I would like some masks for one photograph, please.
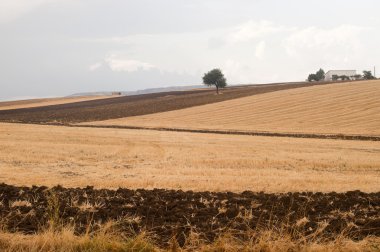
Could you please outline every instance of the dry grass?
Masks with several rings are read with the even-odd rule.
[[[281,234],[271,231],[267,231],[256,234],[252,234],[252,239],[249,243],[239,241],[228,236],[222,237],[213,244],[200,246],[201,247],[194,250],[197,251],[206,251],[210,252],[225,251],[243,251],[248,252],[252,251],[263,252],[281,251],[296,252],[328,252],[339,251],[343,252],[376,251],[380,249],[380,238],[370,238],[357,242],[347,239],[341,238],[331,241],[314,241],[308,242],[304,240],[297,240],[297,241],[290,239],[288,235]]]
[[[112,96],[80,96],[78,97],[66,97],[52,98],[38,99],[22,100],[18,101],[0,102],[0,110],[5,110],[16,109],[25,108],[40,107],[45,106],[62,104],[78,102],[93,100],[109,98]]]
[[[104,229],[94,234],[88,234],[81,236],[76,236],[71,228],[65,228],[59,231],[48,230],[39,234],[32,235],[12,234],[4,232],[0,232],[0,250],[4,252],[85,252],[101,252],[106,251],[110,252],[139,251],[171,251],[175,252],[198,251],[208,252],[227,251],[258,251],[262,252],[281,251],[304,252],[347,251],[357,252],[360,251],[379,251],[380,247],[380,239],[369,237],[363,240],[356,242],[342,237],[332,241],[326,241],[317,239],[309,241],[306,239],[295,240],[291,239],[289,235],[279,233],[272,230],[267,231],[255,232],[251,231],[248,235],[250,239],[246,241],[239,240],[227,233],[219,238],[215,242],[210,244],[198,239],[197,234],[192,234],[188,239],[184,248],[180,248],[174,241],[168,248],[164,249],[160,246],[154,246],[146,236],[142,235],[136,237],[128,238],[122,234]]]
[[[380,81],[365,81],[359,82],[326,85],[287,90],[252,96],[206,105],[174,111],[90,123],[94,125],[122,125],[148,127],[159,127],[197,129],[245,130],[278,132],[287,132],[347,134],[380,135]]]
[[[345,141],[337,140],[307,139],[243,136],[150,131],[146,130],[105,129],[13,124],[0,124],[0,182],[18,185],[40,185],[53,186],[59,184],[70,187],[93,185],[98,188],[115,188],[119,187],[140,188],[168,188],[201,191],[205,190],[216,191],[242,191],[247,190],[273,192],[302,191],[336,191],[340,192],[357,189],[367,192],[380,192],[380,142]]]
[[[132,252],[139,251],[157,251],[143,235],[131,238],[126,238],[111,231],[103,230],[94,234],[88,234],[81,236],[76,236],[72,228],[64,228],[58,231],[50,229],[38,234],[33,235],[13,234],[5,232],[0,232],[0,250],[4,252],[85,252],[121,252],[128,251]]]
[[[15,201],[11,203],[11,207],[13,208],[18,207],[22,207],[24,206],[29,207],[33,205],[29,202],[27,201],[21,201],[17,200],[19,201]]]

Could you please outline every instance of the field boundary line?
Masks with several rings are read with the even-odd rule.
[[[287,133],[275,132],[255,131],[223,130],[201,129],[172,128],[162,127],[149,127],[131,126],[109,125],[76,125],[70,124],[68,125],[61,125],[64,126],[74,127],[95,128],[105,128],[139,130],[169,131],[174,132],[200,133],[209,134],[237,135],[259,136],[278,137],[303,138],[326,139],[346,140],[367,141],[380,141],[380,136],[357,135],[341,134],[326,134],[304,133]]]

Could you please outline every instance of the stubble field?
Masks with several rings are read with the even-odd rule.
[[[377,251],[380,246],[380,189],[379,92],[379,82],[354,82],[303,88],[303,84],[240,88],[232,88],[217,96],[206,90],[155,94],[78,102],[34,108],[28,108],[0,111],[0,174],[0,202],[0,251],[156,251],[169,249],[176,251]],[[244,131],[264,131],[281,133],[283,137],[273,137],[230,134],[210,134],[209,130]],[[203,133],[169,131],[184,128],[188,130],[201,129]],[[74,123],[84,122],[99,128],[87,128]],[[131,126],[141,129],[111,128],[118,126]],[[313,134],[313,138],[300,138],[306,133]],[[100,122],[90,121],[112,119],[118,119]],[[328,139],[334,133],[338,139]],[[21,122],[34,124],[9,123],[5,122]],[[46,123],[55,125],[34,125]]]
[[[0,124],[0,163],[2,171],[0,177],[3,182],[18,185],[38,185],[53,186],[59,184],[70,187],[93,185],[99,188],[164,188],[203,191],[242,191],[247,190],[273,192],[302,191],[336,191],[361,190],[367,192],[375,192],[380,190],[380,142],[315,139],[284,138],[167,132],[143,130],[75,128],[71,127],[13,124]]]
[[[335,134],[370,135],[379,136],[380,132],[380,86],[380,81],[364,81],[358,82],[324,85],[285,90],[241,98],[207,105],[160,113],[102,121],[97,121],[89,124],[103,126],[132,126],[157,128],[157,127],[189,129],[243,131],[258,131],[282,133],[302,133]]]

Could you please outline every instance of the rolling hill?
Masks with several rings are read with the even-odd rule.
[[[112,125],[123,126],[180,128],[193,129],[232,130],[302,133],[349,134],[380,135],[380,81],[363,81],[359,82],[343,83],[284,90],[246,97],[178,110],[139,116],[94,122],[93,125],[106,126]]]
[[[224,95],[215,95],[214,89],[205,88],[193,90],[164,92],[107,98],[87,101],[83,101],[37,107],[24,108],[5,110],[0,110],[0,121],[5,122],[31,123],[68,124],[83,122],[97,121],[149,114],[175,110],[218,102],[260,94],[315,85],[326,85],[329,83],[280,83],[260,85],[232,86],[223,90]]]

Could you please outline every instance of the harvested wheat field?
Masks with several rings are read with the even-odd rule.
[[[376,81],[314,85],[306,88],[305,84],[271,85],[262,87],[232,88],[220,97],[209,91],[176,92],[172,95],[165,93],[77,102],[58,105],[0,111],[0,158],[0,251],[248,251],[378,251],[380,244],[380,182],[379,100],[377,100],[380,83]],[[242,134],[256,131],[274,132],[273,137]],[[73,123],[117,117],[125,118],[85,124]],[[10,121],[38,124],[6,123]],[[36,125],[48,123],[55,125]]]
[[[360,135],[380,135],[380,81],[367,81],[306,87],[280,91],[252,96],[179,110],[140,116],[93,122],[92,125],[107,126],[125,126],[200,129],[257,131],[291,133],[347,134]]]
[[[49,106],[63,104],[73,103],[87,101],[102,99],[111,98],[111,96],[80,96],[76,97],[64,97],[54,98],[34,99],[24,100],[14,101],[0,102],[0,110],[10,110],[26,108],[31,108]]]
[[[68,187],[84,187],[91,185],[100,188],[163,188],[202,191],[243,191],[247,190],[271,192],[319,191],[326,192],[334,191],[341,192],[352,190],[361,190],[365,192],[380,192],[380,142],[315,139],[307,139],[205,134],[151,131],[145,130],[106,129],[14,124],[2,124],[0,126],[0,180],[5,183],[17,185],[37,185],[54,186],[58,184]]]

